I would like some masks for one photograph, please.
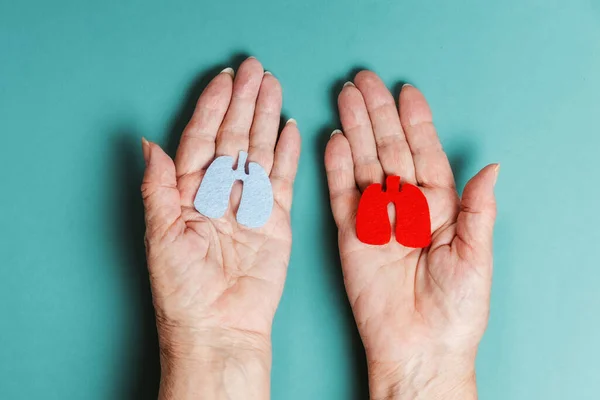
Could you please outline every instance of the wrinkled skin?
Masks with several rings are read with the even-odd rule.
[[[206,87],[182,136],[175,160],[171,160],[156,144],[144,141],[143,150],[147,166],[142,189],[146,213],[148,263],[159,332],[162,369],[160,399],[204,398],[215,399],[269,399],[272,319],[282,292],[291,246],[290,209],[301,141],[295,121],[288,121],[277,141],[281,99],[280,83],[251,57],[236,72],[225,70]],[[367,353],[371,399],[475,399],[474,358],[487,321],[492,267],[492,232],[495,215],[493,188],[497,175],[497,164],[486,167],[469,182],[461,200],[456,193],[452,173],[431,122],[431,113],[421,93],[410,85],[401,91],[399,113],[389,92],[375,74],[364,70],[340,93],[339,104],[344,133],[334,134],[328,144],[325,159],[333,212],[339,231],[339,245],[347,291]],[[358,242],[353,225],[361,189],[391,173],[419,186],[427,197],[432,215],[433,243],[428,249],[407,249],[393,240],[386,246],[368,246]],[[276,202],[269,222],[260,229],[248,229],[237,224],[235,217],[241,191],[238,184],[234,189],[229,210],[223,218],[210,220],[195,212],[192,201],[208,165],[218,155],[236,156],[241,149],[249,152],[249,161],[259,162],[270,176]]]
[[[343,131],[334,132],[327,146],[325,158],[333,214],[339,230],[339,246],[346,289],[366,352],[369,367],[371,398],[442,399],[476,399],[474,364],[477,348],[487,324],[492,273],[492,234],[496,211],[493,189],[497,177],[498,165],[492,164],[480,171],[466,186],[461,200],[458,196],[452,172],[433,125],[431,112],[422,94],[414,87],[406,84],[401,90],[398,109],[392,96],[383,83],[372,71],[361,71],[340,93],[338,102]],[[403,181],[418,185],[428,199],[432,223],[432,244],[426,249],[406,248],[392,239],[388,245],[376,246],[362,244],[356,236],[355,219],[361,193],[370,183],[383,183],[386,175],[399,175]]]
[[[268,398],[272,321],[282,293],[291,247],[290,213],[293,183],[296,172],[300,149],[300,136],[294,120],[288,121],[277,141],[282,97],[280,84],[272,74],[264,72],[258,60],[250,58],[242,63],[234,77],[231,69],[225,70],[213,79],[199,98],[195,111],[182,136],[175,160],[171,160],[158,145],[144,141],[143,148],[147,166],[142,188],[145,207],[147,256],[160,342],[162,367],[161,398],[187,398],[194,395],[209,398]],[[248,161],[258,162],[269,176],[273,187],[274,207],[268,223],[261,228],[250,229],[238,224],[235,218],[241,195],[241,184],[235,184],[227,214],[219,219],[207,219],[194,209],[193,200],[206,169],[216,156],[229,155],[236,160],[240,149],[248,152]]]

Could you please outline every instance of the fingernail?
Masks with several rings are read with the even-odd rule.
[[[224,69],[219,73],[224,73],[229,74],[234,79],[235,73],[232,67],[228,67]]]
[[[342,130],[336,129],[331,133],[330,138],[337,134],[341,134],[344,132],[340,131]]]
[[[286,125],[291,123],[292,124],[297,125],[297,121],[293,118],[291,118],[286,121]]]
[[[349,81],[346,81],[348,82],[344,83],[343,87],[355,87],[355,84],[353,82]]]
[[[256,59],[256,57],[254,56],[250,56],[246,59]]]
[[[148,141],[145,137],[142,137],[142,145],[143,155],[145,162],[146,166],[148,165],[150,156],[150,145]]]
[[[264,75],[271,75],[272,76],[273,75],[270,71],[266,71],[265,70]]]
[[[499,174],[500,166],[499,162],[494,168],[495,174],[496,174],[495,176],[494,185],[496,184]]]
[[[403,88],[408,87],[412,87],[414,86],[408,83],[404,83],[402,87]]]

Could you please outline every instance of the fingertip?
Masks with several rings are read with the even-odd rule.
[[[280,83],[277,77],[275,77],[272,73],[268,71],[264,71],[263,76],[263,83],[266,82],[268,82],[274,85],[280,86]]]
[[[262,76],[264,75],[264,70],[262,64],[254,57],[252,56],[243,61],[238,70],[238,76],[240,71],[245,70],[252,73],[259,74]]]
[[[153,142],[147,141],[147,145],[151,153],[153,153],[155,149],[158,150],[159,153],[164,153],[161,147],[157,144]]]
[[[364,104],[364,101],[359,90],[356,86],[352,85],[344,85],[338,95],[337,100],[338,107],[340,111],[351,108]]]
[[[369,109],[369,105],[377,104],[376,107],[382,102],[393,101],[393,97],[380,77],[375,72],[368,70],[362,70],[355,75],[354,82],[359,92],[364,98],[365,103]],[[391,100],[387,98],[391,96]],[[376,100],[376,104],[372,102]]]
[[[279,81],[276,77],[271,74],[264,74],[262,80],[259,93],[259,101],[261,101],[267,105],[270,112],[280,111],[282,103],[282,89],[281,85]],[[257,108],[259,105],[257,102]]]
[[[380,79],[376,73],[367,69],[359,71],[355,76],[353,81],[357,85],[355,86],[360,86],[361,83],[372,81],[379,81]]]
[[[221,110],[229,105],[233,86],[233,81],[234,73],[232,68],[227,68],[215,76],[204,89],[198,99],[195,112],[196,116],[203,111],[207,106]],[[231,73],[227,72],[229,69]]]
[[[358,91],[358,89],[354,83],[353,81],[348,81],[344,83],[338,95],[338,100],[339,102],[339,98],[344,94],[347,95],[348,93],[352,93],[353,89],[354,90]]]
[[[421,94],[419,90],[411,84],[407,83],[405,83],[402,87],[399,94],[399,101],[404,101],[411,100],[417,97]]]
[[[431,110],[422,92],[415,87],[409,84],[405,84],[400,91],[399,100],[399,105],[400,117],[405,129],[408,127],[417,125],[424,122],[432,122],[432,115]]]
[[[299,154],[300,150],[301,142],[301,136],[297,124],[296,119],[290,118],[286,123],[282,131],[279,139],[277,144],[276,151],[283,151],[287,152],[292,151],[294,155]]]
[[[225,74],[229,76],[233,79],[235,76],[235,72],[232,67],[228,67],[224,69],[219,73],[221,74]]]
[[[496,163],[494,168],[495,174],[494,183],[494,187],[496,184],[498,179],[500,168],[500,164],[498,163]]]
[[[148,142],[148,151],[149,157],[147,163],[149,169],[162,168],[167,168],[169,172],[174,171],[175,168],[172,160],[164,151],[159,145],[153,142]]]
[[[283,129],[282,133],[285,131],[292,131],[298,133],[298,124],[295,118],[289,118],[286,122]]]
[[[496,205],[495,202],[494,186],[497,178],[498,168],[498,164],[489,164],[476,174],[466,185],[463,194],[461,202],[463,206],[470,210],[478,212],[489,211],[494,217]]]
[[[480,182],[474,182],[487,187],[493,192],[493,189],[497,181],[498,176],[500,167],[500,164],[496,163],[487,165],[471,180]]]
[[[498,164],[489,164],[480,171],[469,181],[465,187],[461,201],[461,210],[457,222],[457,234],[462,240],[458,241],[459,251],[467,251],[470,257],[474,250],[484,250],[484,254],[488,254],[492,247],[493,237],[493,231],[497,213],[496,199],[494,193],[494,183],[497,176],[498,168]],[[464,246],[465,242],[470,245]]]
[[[144,177],[142,187],[142,192],[149,188],[151,192],[157,187],[163,186],[166,187],[176,187],[176,178],[175,167],[173,161],[163,150],[158,144],[145,140],[144,145],[147,149],[148,155],[149,155],[146,168],[144,172]]]
[[[489,164],[483,168],[474,176],[468,181],[465,190],[471,187],[476,187],[478,188],[484,186],[488,186],[493,187],[493,185],[497,172],[496,170],[497,164]]]
[[[289,118],[286,122],[284,127],[282,131],[280,141],[283,136],[286,136],[286,140],[292,142],[295,147],[298,147],[298,153],[301,143],[301,137],[297,121],[293,118]]]
[[[413,90],[418,92],[418,90],[413,84],[406,82],[402,84],[401,90],[401,94],[404,90],[407,94],[408,93]]]
[[[327,144],[327,148],[329,148],[333,146],[338,146],[343,145],[343,141],[348,147],[348,151],[349,149],[349,145],[347,139],[344,135],[342,131],[339,129],[334,129],[331,133]]]
[[[339,129],[334,129],[330,135],[330,139],[333,138],[334,135],[339,134],[343,134],[343,132]]]
[[[148,141],[145,137],[141,137],[142,145],[143,156],[146,166],[148,165],[150,157],[150,145]]]
[[[325,149],[325,159],[326,169],[334,169],[342,165],[346,165],[352,162],[352,155],[349,143],[347,139],[343,134],[341,130],[337,129],[332,132]]]
[[[337,102],[342,126],[345,130],[357,125],[364,126],[370,125],[368,112],[363,95],[359,88],[353,85],[345,85],[338,95]]]
[[[481,175],[482,177],[486,182],[490,182],[493,186],[496,182],[499,172],[500,168],[500,164],[498,163],[493,163],[484,167],[477,175]]]

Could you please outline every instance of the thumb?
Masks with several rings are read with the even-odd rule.
[[[491,256],[492,251],[493,233],[493,229],[496,216],[496,202],[494,192],[494,188],[497,178],[500,164],[492,164],[485,167],[468,182],[463,192],[460,211],[457,222],[457,229],[456,233],[459,240],[455,242],[459,250],[458,254],[462,257],[468,255],[477,257],[478,255]]]
[[[184,228],[182,221],[180,227],[176,225],[181,215],[180,195],[177,186],[175,166],[172,160],[157,144],[149,142],[144,138],[142,138],[142,146],[146,167],[141,188],[142,195],[144,203],[146,224],[146,234],[147,240],[162,238],[167,234],[170,229],[176,229],[173,233],[177,234]]]

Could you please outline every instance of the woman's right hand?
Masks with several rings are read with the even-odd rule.
[[[369,71],[361,71],[355,78],[354,83],[346,84],[339,96],[338,102],[343,131],[333,134],[327,146],[325,159],[332,209],[339,232],[339,246],[346,289],[366,352],[368,364],[371,399],[477,399],[475,379],[475,356],[488,320],[492,269],[492,237],[496,211],[494,191],[499,165],[493,164],[484,168],[467,184],[461,200],[458,196],[452,172],[433,125],[431,112],[422,94],[414,87],[406,84],[401,90],[398,111],[393,97],[377,75]],[[393,239],[384,246],[367,245],[358,240],[355,227],[356,214],[361,193],[370,183],[382,183],[386,175],[399,175],[403,181],[417,185],[428,199],[433,233],[430,247],[423,249],[406,248]]]

